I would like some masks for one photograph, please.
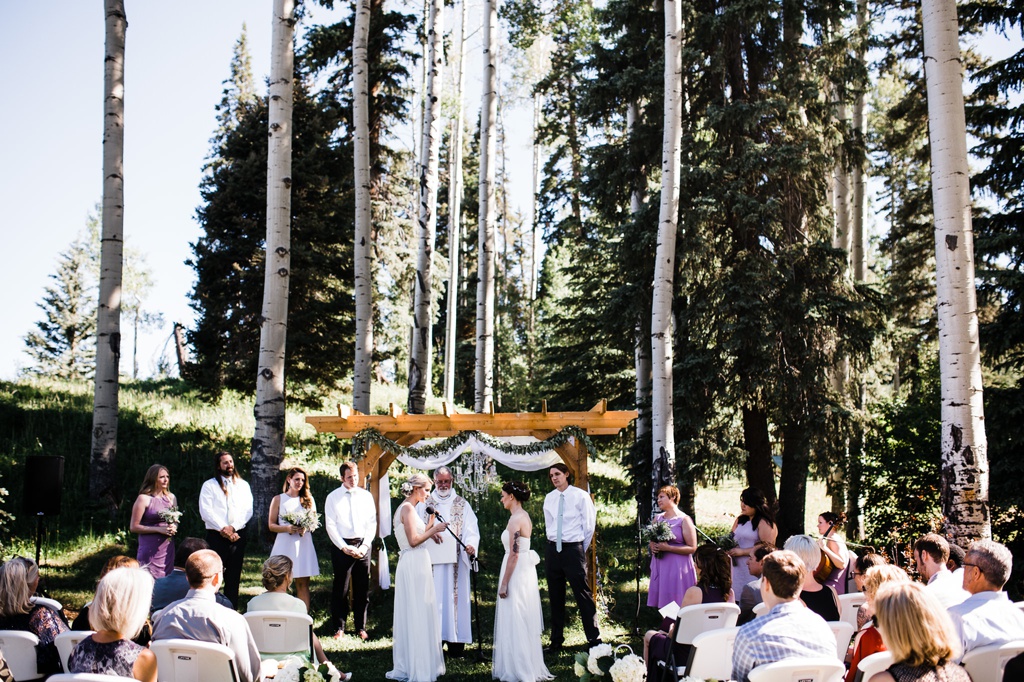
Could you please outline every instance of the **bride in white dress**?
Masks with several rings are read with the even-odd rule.
[[[394,519],[395,534],[401,551],[396,571],[393,634],[393,669],[386,674],[386,678],[411,682],[432,682],[445,672],[441,637],[440,614],[436,601],[431,560],[424,541],[447,528],[448,523],[436,523],[433,514],[425,525],[415,510],[417,504],[426,500],[432,483],[422,474],[415,474],[400,487],[406,499],[397,509]]]
[[[544,664],[541,638],[543,623],[536,567],[539,562],[538,554],[529,547],[533,523],[521,504],[530,498],[529,488],[521,481],[509,481],[502,486],[501,502],[510,513],[509,522],[501,537],[505,552],[501,568],[495,615],[493,662],[492,678],[506,682],[531,682],[554,679]]]

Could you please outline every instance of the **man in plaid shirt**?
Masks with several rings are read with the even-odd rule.
[[[740,682],[747,682],[749,673],[754,667],[790,658],[836,658],[836,639],[828,625],[820,616],[806,608],[799,598],[807,570],[803,561],[793,551],[779,550],[766,555],[762,563],[761,595],[769,611],[740,628],[735,641],[733,659],[732,678]]]

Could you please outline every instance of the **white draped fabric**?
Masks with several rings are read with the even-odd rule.
[[[440,466],[449,464],[465,452],[481,453],[512,469],[520,471],[535,471],[548,468],[553,464],[563,461],[555,450],[549,450],[538,453],[525,455],[507,453],[471,436],[466,442],[455,447],[449,451],[439,453],[433,457],[416,457],[409,455],[400,455],[397,459],[408,466],[424,470],[432,470]],[[538,440],[529,436],[502,438],[504,442],[517,445],[536,443]],[[438,442],[439,439],[421,441],[410,447],[419,449]],[[570,438],[569,442],[575,445],[575,439]]]

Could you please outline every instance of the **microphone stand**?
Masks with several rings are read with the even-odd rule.
[[[488,660],[482,651],[482,633],[479,622],[479,602],[477,590],[476,574],[479,570],[479,560],[475,553],[470,555],[466,544],[454,532],[450,526],[445,529],[470,558],[470,569],[471,589],[473,593],[473,612],[474,628],[476,632],[477,651],[476,656],[479,663]],[[445,522],[442,516],[432,505],[425,510],[429,515],[433,515],[441,523]]]

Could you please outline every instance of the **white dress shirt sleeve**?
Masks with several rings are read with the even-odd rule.
[[[343,548],[347,545],[341,535],[337,525],[337,508],[340,497],[342,487],[331,492],[326,499],[324,508],[325,524],[328,535],[332,543],[339,548]]]
[[[215,479],[209,479],[202,485],[199,501],[199,508],[200,514],[208,529],[219,531],[228,525],[226,504],[223,503],[223,492]]]
[[[584,548],[585,551],[589,550],[596,528],[596,508],[591,498],[589,493],[580,489],[581,509],[581,516],[583,520]]]
[[[377,534],[377,520],[376,507],[371,493],[363,489],[360,489],[360,514],[366,516],[362,519],[363,523],[362,546],[369,550],[373,541]]]
[[[242,522],[242,527],[247,526],[253,515],[254,502],[250,485],[245,481],[241,479],[237,479],[235,485],[235,491],[238,496],[236,503],[241,514]]]

